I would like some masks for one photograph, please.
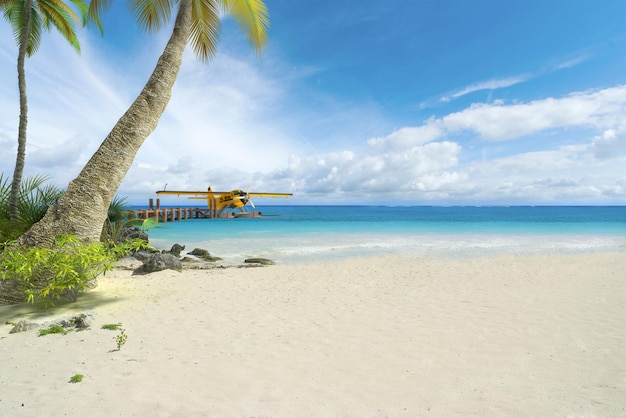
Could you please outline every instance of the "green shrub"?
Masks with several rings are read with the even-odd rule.
[[[0,219],[0,252],[3,251],[6,246],[6,244],[15,240],[21,235],[27,231],[23,224],[12,222],[8,219]]]
[[[75,302],[79,294],[95,286],[97,276],[105,273],[113,268],[113,262],[121,256],[146,244],[142,240],[133,241],[111,248],[101,243],[84,243],[74,236],[64,235],[57,238],[51,248],[36,248],[7,247],[0,257],[0,279],[13,281],[13,289],[20,291],[24,294],[28,302],[65,298]]]

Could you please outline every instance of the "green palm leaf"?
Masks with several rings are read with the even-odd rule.
[[[267,42],[269,27],[269,16],[267,8],[262,0],[223,0],[226,6],[226,10],[232,14],[232,15],[239,24],[242,31],[247,34],[248,40],[251,46],[259,51]]]
[[[215,1],[209,0],[193,0],[192,13],[192,24],[190,36],[190,42],[195,54],[204,62],[206,62],[215,55],[220,32],[220,11]]]

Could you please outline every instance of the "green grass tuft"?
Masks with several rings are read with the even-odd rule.
[[[62,327],[63,326],[56,324],[52,324],[49,328],[45,329],[41,329],[39,332],[39,336],[44,336],[50,334],[67,334],[68,332],[67,330]]]
[[[122,325],[122,323],[118,323],[116,324],[106,324],[102,325],[101,329],[111,330],[115,331],[120,329]]]

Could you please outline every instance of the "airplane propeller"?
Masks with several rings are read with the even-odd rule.
[[[256,208],[252,200],[251,201],[250,192],[251,185],[250,184],[247,192],[246,193],[247,204],[248,203],[253,207],[251,208]]]

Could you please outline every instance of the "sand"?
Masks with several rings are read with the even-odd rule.
[[[239,269],[168,271],[133,277],[128,271],[114,271],[101,278],[99,287],[81,297],[78,302],[43,313],[28,305],[0,308],[0,417],[84,416],[108,417],[325,417],[626,416],[626,253],[437,257],[417,258],[393,256],[322,263]],[[89,330],[39,337],[36,330],[11,335],[5,321],[36,320],[90,311],[95,318]],[[100,329],[108,323],[122,323],[128,339],[118,352],[115,338],[120,332]],[[82,383],[68,383],[73,374],[84,374]]]

